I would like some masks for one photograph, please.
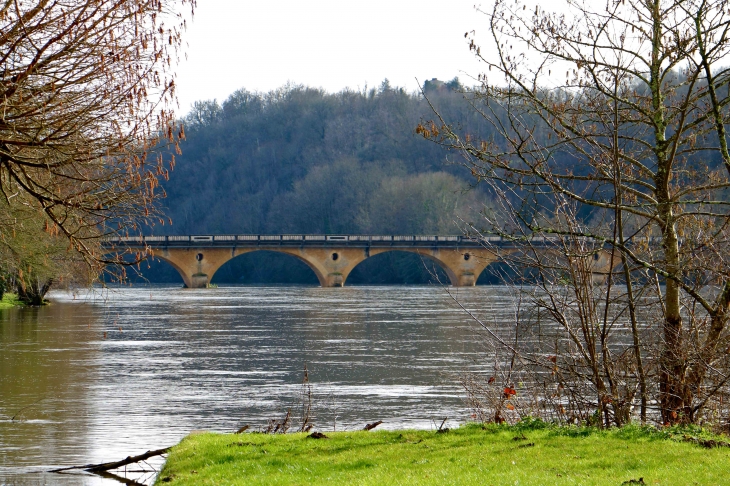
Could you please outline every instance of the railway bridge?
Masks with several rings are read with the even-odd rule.
[[[360,263],[369,257],[389,251],[403,251],[415,253],[436,263],[443,269],[453,286],[474,286],[483,270],[504,255],[523,248],[525,244],[497,237],[487,238],[489,245],[464,236],[384,235],[189,235],[185,236],[148,236],[108,238],[103,245],[111,250],[128,248],[149,250],[153,256],[167,262],[177,270],[188,288],[202,288],[208,285],[216,271],[229,260],[246,253],[263,250],[285,253],[294,256],[308,265],[316,275],[322,287],[343,287],[351,271]],[[598,273],[610,272],[608,252],[602,251],[595,255],[594,267]],[[547,238],[536,238],[529,242],[534,247],[549,247],[555,243]]]

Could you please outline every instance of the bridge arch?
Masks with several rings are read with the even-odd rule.
[[[475,286],[479,276],[486,267],[499,258],[495,253],[484,248],[471,248],[467,249],[451,248],[418,247],[414,248],[395,248],[382,247],[370,249],[370,256],[396,250],[414,253],[426,258],[438,264],[448,277],[452,286]]]
[[[310,264],[298,257],[281,252],[263,248],[233,257],[221,266],[211,278],[212,282],[221,283],[226,282],[233,283],[237,282],[251,284],[251,283],[268,284],[294,283],[312,285],[320,285],[320,277]]]
[[[430,258],[421,256],[414,252],[405,251],[401,248],[394,248],[390,251],[372,254],[353,268],[346,280],[346,285],[361,284],[359,285],[377,284],[423,284],[436,282],[450,284],[451,280],[441,263]]]
[[[354,266],[347,278],[346,284],[350,284],[354,277],[358,283],[367,282],[373,275],[378,281],[378,277],[397,275],[396,279],[401,283],[433,282],[433,275],[435,271],[439,274],[438,281],[442,283],[451,284],[457,277],[453,270],[443,261],[431,255],[424,255],[406,248],[395,247],[382,251],[375,251],[371,248],[368,257]]]

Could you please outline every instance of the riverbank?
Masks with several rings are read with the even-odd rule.
[[[24,305],[19,299],[18,301],[17,295],[9,293],[5,293],[0,301],[0,309],[6,309],[15,307],[19,307]]]
[[[189,436],[172,449],[156,484],[192,485],[197,484],[351,484],[374,485],[401,484],[452,484],[457,485],[510,484],[583,484],[600,485],[643,484],[676,485],[700,484],[704,485],[725,484],[730,450],[726,439],[700,435],[695,431],[663,431],[634,427],[605,431],[584,428],[548,426],[540,422],[514,426],[468,425],[443,433],[417,430],[325,433],[327,438],[313,439],[304,433],[280,435],[250,434],[197,434]]]

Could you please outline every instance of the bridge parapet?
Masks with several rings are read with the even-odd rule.
[[[273,244],[292,246],[343,246],[356,247],[379,246],[425,246],[448,247],[482,247],[485,243],[491,246],[502,248],[511,248],[524,247],[526,243],[536,246],[550,246],[560,243],[557,238],[534,237],[528,240],[521,240],[496,237],[485,237],[479,239],[458,235],[344,235],[283,234],[279,235],[199,235],[110,237],[103,240],[106,247],[123,246],[135,248],[144,246],[205,247],[269,246]]]

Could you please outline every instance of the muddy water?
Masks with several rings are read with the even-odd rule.
[[[291,410],[295,419],[301,415],[303,366],[307,366],[312,395],[312,420],[322,430],[360,429],[368,422],[382,419],[386,428],[428,428],[448,415],[451,426],[469,418],[454,376],[462,370],[479,368],[484,361],[477,328],[441,287],[349,287],[331,290],[315,287],[228,287],[187,291],[176,287],[152,286],[80,294],[52,293],[52,305],[41,308],[0,311],[0,485],[80,484],[120,484],[113,480],[78,474],[58,475],[39,472],[55,467],[109,461],[174,444],[193,430],[231,431],[245,424],[260,428]],[[459,301],[493,320],[508,319],[510,305],[506,291],[495,286],[459,289]],[[138,481],[150,483],[154,473],[137,473]],[[160,466],[159,459],[144,468],[150,471]]]

